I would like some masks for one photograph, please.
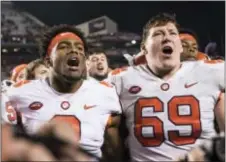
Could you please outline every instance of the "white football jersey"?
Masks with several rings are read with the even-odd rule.
[[[211,60],[210,62],[197,61],[199,62],[184,62],[179,70],[176,74],[166,81],[159,78],[152,74],[146,64],[122,70],[109,78],[108,79],[111,83],[115,84],[122,106],[122,111],[126,118],[126,122],[129,132],[128,142],[132,160],[137,161],[170,161],[185,153],[193,147],[203,142],[203,140],[208,139],[215,135],[214,124],[214,108],[221,93],[224,88],[224,63],[211,64]]]
[[[65,94],[59,93],[53,90],[48,84],[46,80],[35,80],[21,86],[17,88],[12,88],[6,92],[8,93],[2,96],[3,117],[3,119],[7,120],[12,123],[9,117],[13,115],[13,108],[22,115],[23,124],[29,133],[35,133],[42,124],[47,122],[51,120],[59,120],[66,121],[71,123],[76,132],[80,133],[80,143],[82,148],[92,154],[98,157],[102,157],[101,149],[104,139],[104,134],[107,123],[109,118],[112,113],[121,113],[121,108],[117,94],[114,87],[101,84],[102,83],[95,82],[86,79],[76,93]]]
[[[3,93],[9,89],[14,83],[13,81],[9,80],[3,80],[1,83],[1,92]]]

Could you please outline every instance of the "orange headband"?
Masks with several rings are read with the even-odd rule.
[[[188,40],[195,42],[198,42],[196,40],[192,35],[188,34],[179,34],[181,40],[185,39]]]
[[[63,39],[74,39],[80,41],[83,45],[83,42],[80,37],[75,34],[71,32],[63,32],[65,33],[61,33],[55,36],[51,41],[48,47],[47,54],[49,57],[53,48],[57,43]]]

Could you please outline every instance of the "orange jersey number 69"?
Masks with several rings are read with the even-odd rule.
[[[187,136],[180,136],[179,130],[168,130],[167,135],[169,140],[176,145],[186,145],[195,143],[196,139],[200,137],[201,133],[201,124],[200,117],[199,102],[194,96],[188,95],[190,96],[176,96],[171,99],[167,104],[168,110],[168,120],[176,126],[183,126],[190,125],[192,129],[191,130],[191,135]],[[145,147],[155,147],[161,145],[165,139],[164,134],[164,122],[160,118],[152,116],[150,117],[146,116],[142,116],[142,110],[146,107],[153,107],[153,113],[162,112],[164,111],[164,104],[157,96],[152,98],[142,98],[137,101],[135,107],[135,125],[134,130],[135,136],[140,143]],[[190,108],[190,115],[179,115],[179,105],[188,105]],[[142,129],[146,127],[153,127],[153,137],[145,137],[142,133]]]

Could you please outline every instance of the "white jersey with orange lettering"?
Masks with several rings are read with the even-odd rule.
[[[126,118],[126,122],[129,132],[128,142],[132,160],[137,161],[170,161],[182,154],[186,153],[190,149],[215,135],[214,124],[214,108],[219,96],[224,89],[224,63],[218,63],[214,64],[210,61],[198,61],[196,62],[186,62],[182,63],[181,67],[176,73],[176,74],[166,81],[155,76],[149,69],[147,65],[136,66],[125,69],[113,71],[114,75],[107,79],[108,82],[115,84],[120,101],[122,105],[122,111]]]
[[[65,94],[59,93],[53,90],[49,85],[46,80],[35,80],[16,88],[11,88],[4,97],[2,103],[3,103],[2,107],[6,110],[15,108],[16,111],[20,113],[22,117],[22,121],[23,125],[30,134],[35,133],[42,124],[47,122],[51,120],[59,120],[63,121],[68,122],[72,125],[76,132],[80,134],[80,143],[82,148],[92,154],[98,157],[102,157],[101,148],[103,142],[105,129],[112,113],[121,113],[121,108],[117,94],[114,87],[108,84],[98,83],[94,84],[93,81],[85,80],[81,86],[76,93]],[[15,111],[11,110],[12,111],[4,111],[3,117],[7,120],[7,115],[8,117],[12,116]],[[11,123],[12,123],[12,118],[7,121]]]

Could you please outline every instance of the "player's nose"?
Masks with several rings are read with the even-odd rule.
[[[195,49],[191,48],[189,48],[189,52],[194,53],[195,51]]]

